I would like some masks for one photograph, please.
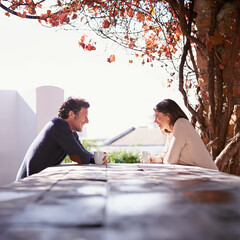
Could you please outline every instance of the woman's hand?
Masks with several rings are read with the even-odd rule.
[[[108,156],[106,154],[103,158],[103,165],[106,165],[109,161]]]
[[[150,163],[163,163],[163,158],[164,157],[160,156],[153,157],[155,156],[151,157],[150,158]]]

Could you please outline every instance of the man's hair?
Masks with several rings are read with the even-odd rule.
[[[76,114],[82,109],[80,108],[89,108],[90,106],[90,105],[85,99],[79,98],[74,98],[70,97],[63,103],[59,110],[58,117],[65,119],[67,119],[69,116],[69,112],[72,111]]]
[[[187,116],[186,115],[176,102],[170,99],[164,99],[164,100],[160,102],[155,106],[154,111],[160,112],[164,114],[169,114],[170,120],[170,125],[171,123],[172,127],[179,118],[184,118],[188,120]]]

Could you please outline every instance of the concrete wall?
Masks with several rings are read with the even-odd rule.
[[[43,87],[38,87],[36,90],[36,107],[37,127],[37,133],[39,133],[48,121],[49,121],[53,118],[58,116],[58,111],[60,107],[64,101],[64,90],[60,88],[52,86],[41,86]]]
[[[35,114],[29,106],[23,99],[16,91],[8,90],[0,90],[0,107],[1,111],[0,118],[0,159],[0,186],[6,184],[10,183],[14,181],[18,170],[20,165],[29,146],[36,136],[36,118]]]

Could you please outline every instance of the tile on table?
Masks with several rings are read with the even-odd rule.
[[[100,226],[104,224],[105,212],[105,207],[106,201],[105,197],[99,196],[84,197],[72,198],[63,198],[59,199],[51,196],[49,198],[47,197],[36,203],[28,204],[23,211],[17,214],[12,218],[11,223],[15,225],[28,224],[49,224],[55,226],[70,227],[70,226],[74,227],[85,226],[85,227],[92,226]]]

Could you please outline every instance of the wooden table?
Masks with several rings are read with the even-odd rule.
[[[240,240],[240,177],[202,168],[173,165],[151,164],[121,164],[95,165],[75,165],[71,164],[48,168],[41,172],[18,182],[7,185],[0,188],[0,240],[86,240],[162,240]]]

